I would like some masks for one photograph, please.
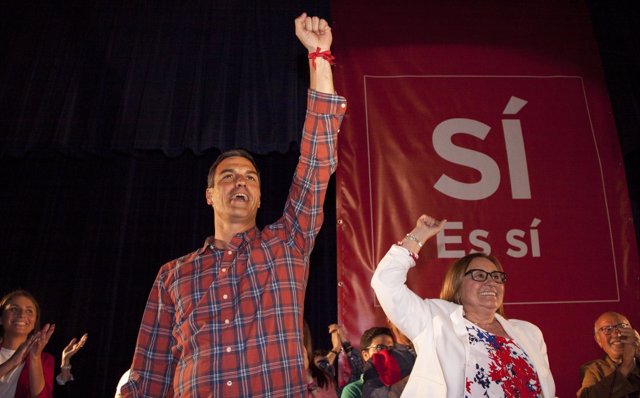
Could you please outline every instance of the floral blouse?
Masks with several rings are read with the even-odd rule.
[[[465,321],[470,343],[470,353],[465,370],[466,386],[465,398],[478,397],[502,397],[509,398],[514,397],[527,398],[542,397],[541,387],[537,373],[527,355],[514,340],[489,333],[468,321]]]

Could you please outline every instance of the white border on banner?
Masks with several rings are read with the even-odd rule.
[[[363,75],[365,115],[366,140],[367,148],[367,161],[369,190],[370,214],[371,258],[375,258],[375,250],[374,229],[373,200],[371,168],[371,159],[369,135],[369,119],[367,97],[367,78],[376,79],[419,78],[511,78],[534,79],[579,79],[582,90],[584,103],[588,118],[598,162],[600,173],[602,190],[609,229],[609,234],[612,253],[613,267],[617,298],[613,299],[594,300],[558,301],[517,302],[504,302],[505,305],[557,304],[598,303],[620,302],[620,295],[617,271],[617,266],[611,221],[605,186],[603,169],[600,154],[585,90],[583,78],[579,76],[553,75],[545,76],[509,75],[388,75],[384,76],[380,75]],[[374,297],[374,307],[379,306]]]

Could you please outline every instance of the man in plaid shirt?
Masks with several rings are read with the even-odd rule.
[[[260,202],[260,177],[254,161],[248,153],[236,150],[223,153],[210,169],[205,197],[214,210],[215,235],[207,239],[201,248],[166,264],[160,269],[149,296],[140,328],[129,379],[122,389],[123,397],[306,397],[311,386],[303,368],[302,321],[305,291],[309,270],[309,256],[323,220],[322,208],[329,179],[337,166],[336,149],[337,133],[346,108],[346,99],[334,94],[330,50],[332,35],[326,20],[304,14],[295,19],[296,35],[310,53],[310,83],[307,112],[300,149],[301,153],[282,218],[260,230],[256,226],[256,215]]]

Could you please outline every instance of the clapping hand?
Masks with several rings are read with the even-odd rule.
[[[617,330],[619,334],[619,341],[624,344],[622,360],[619,370],[626,377],[635,366],[635,357],[640,354],[640,336],[637,331],[630,327],[624,327]]]
[[[46,323],[41,330],[37,332],[28,340],[29,344],[28,350],[29,354],[32,358],[39,358],[45,346],[46,346],[55,330],[55,324]]]

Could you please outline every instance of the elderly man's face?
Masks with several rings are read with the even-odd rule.
[[[595,339],[598,344],[612,360],[618,360],[622,358],[624,347],[624,345],[621,340],[621,334],[618,328],[625,327],[629,328],[630,326],[629,322],[623,315],[612,313],[606,313],[596,320],[595,325]]]

